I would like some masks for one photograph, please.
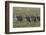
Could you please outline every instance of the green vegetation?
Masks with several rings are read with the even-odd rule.
[[[40,8],[35,8],[23,7],[13,7],[13,16],[15,16],[19,15],[24,17],[25,16],[32,16],[30,15],[36,16],[40,16]],[[20,22],[15,20],[14,18],[13,21],[13,26],[14,28],[19,27],[36,27],[40,26],[40,21],[36,20],[38,21],[34,22],[35,21],[31,22],[25,21],[25,18],[22,19],[24,20]]]

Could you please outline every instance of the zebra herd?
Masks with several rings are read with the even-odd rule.
[[[40,16],[24,16],[26,17],[20,16],[15,16],[14,18],[18,21],[20,21],[20,23],[23,19],[24,17],[27,21],[31,22],[32,21],[36,22],[37,20],[40,21]]]

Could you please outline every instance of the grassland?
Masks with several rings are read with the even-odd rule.
[[[32,16],[30,15],[36,16],[40,16],[40,9],[39,8],[35,8],[23,7],[13,7],[13,16],[15,16],[19,15],[24,17],[25,16]],[[21,22],[17,21],[13,18],[13,26],[14,28],[19,27],[39,27],[40,25],[40,21],[37,20],[36,22],[32,21],[32,22],[25,21],[25,18],[23,18],[23,20]]]

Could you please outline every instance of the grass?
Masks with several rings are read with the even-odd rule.
[[[28,8],[24,7],[26,8],[22,7],[13,7],[13,16],[15,16],[19,15],[24,17],[25,16],[32,16],[30,15],[36,16],[40,15],[40,9],[38,8],[30,8],[26,7]],[[32,22],[25,21],[25,18],[23,18],[23,21],[19,22],[21,21],[15,21],[17,20],[13,19],[13,28],[20,27],[39,27],[40,25],[40,21],[37,20],[36,22],[32,21]]]

